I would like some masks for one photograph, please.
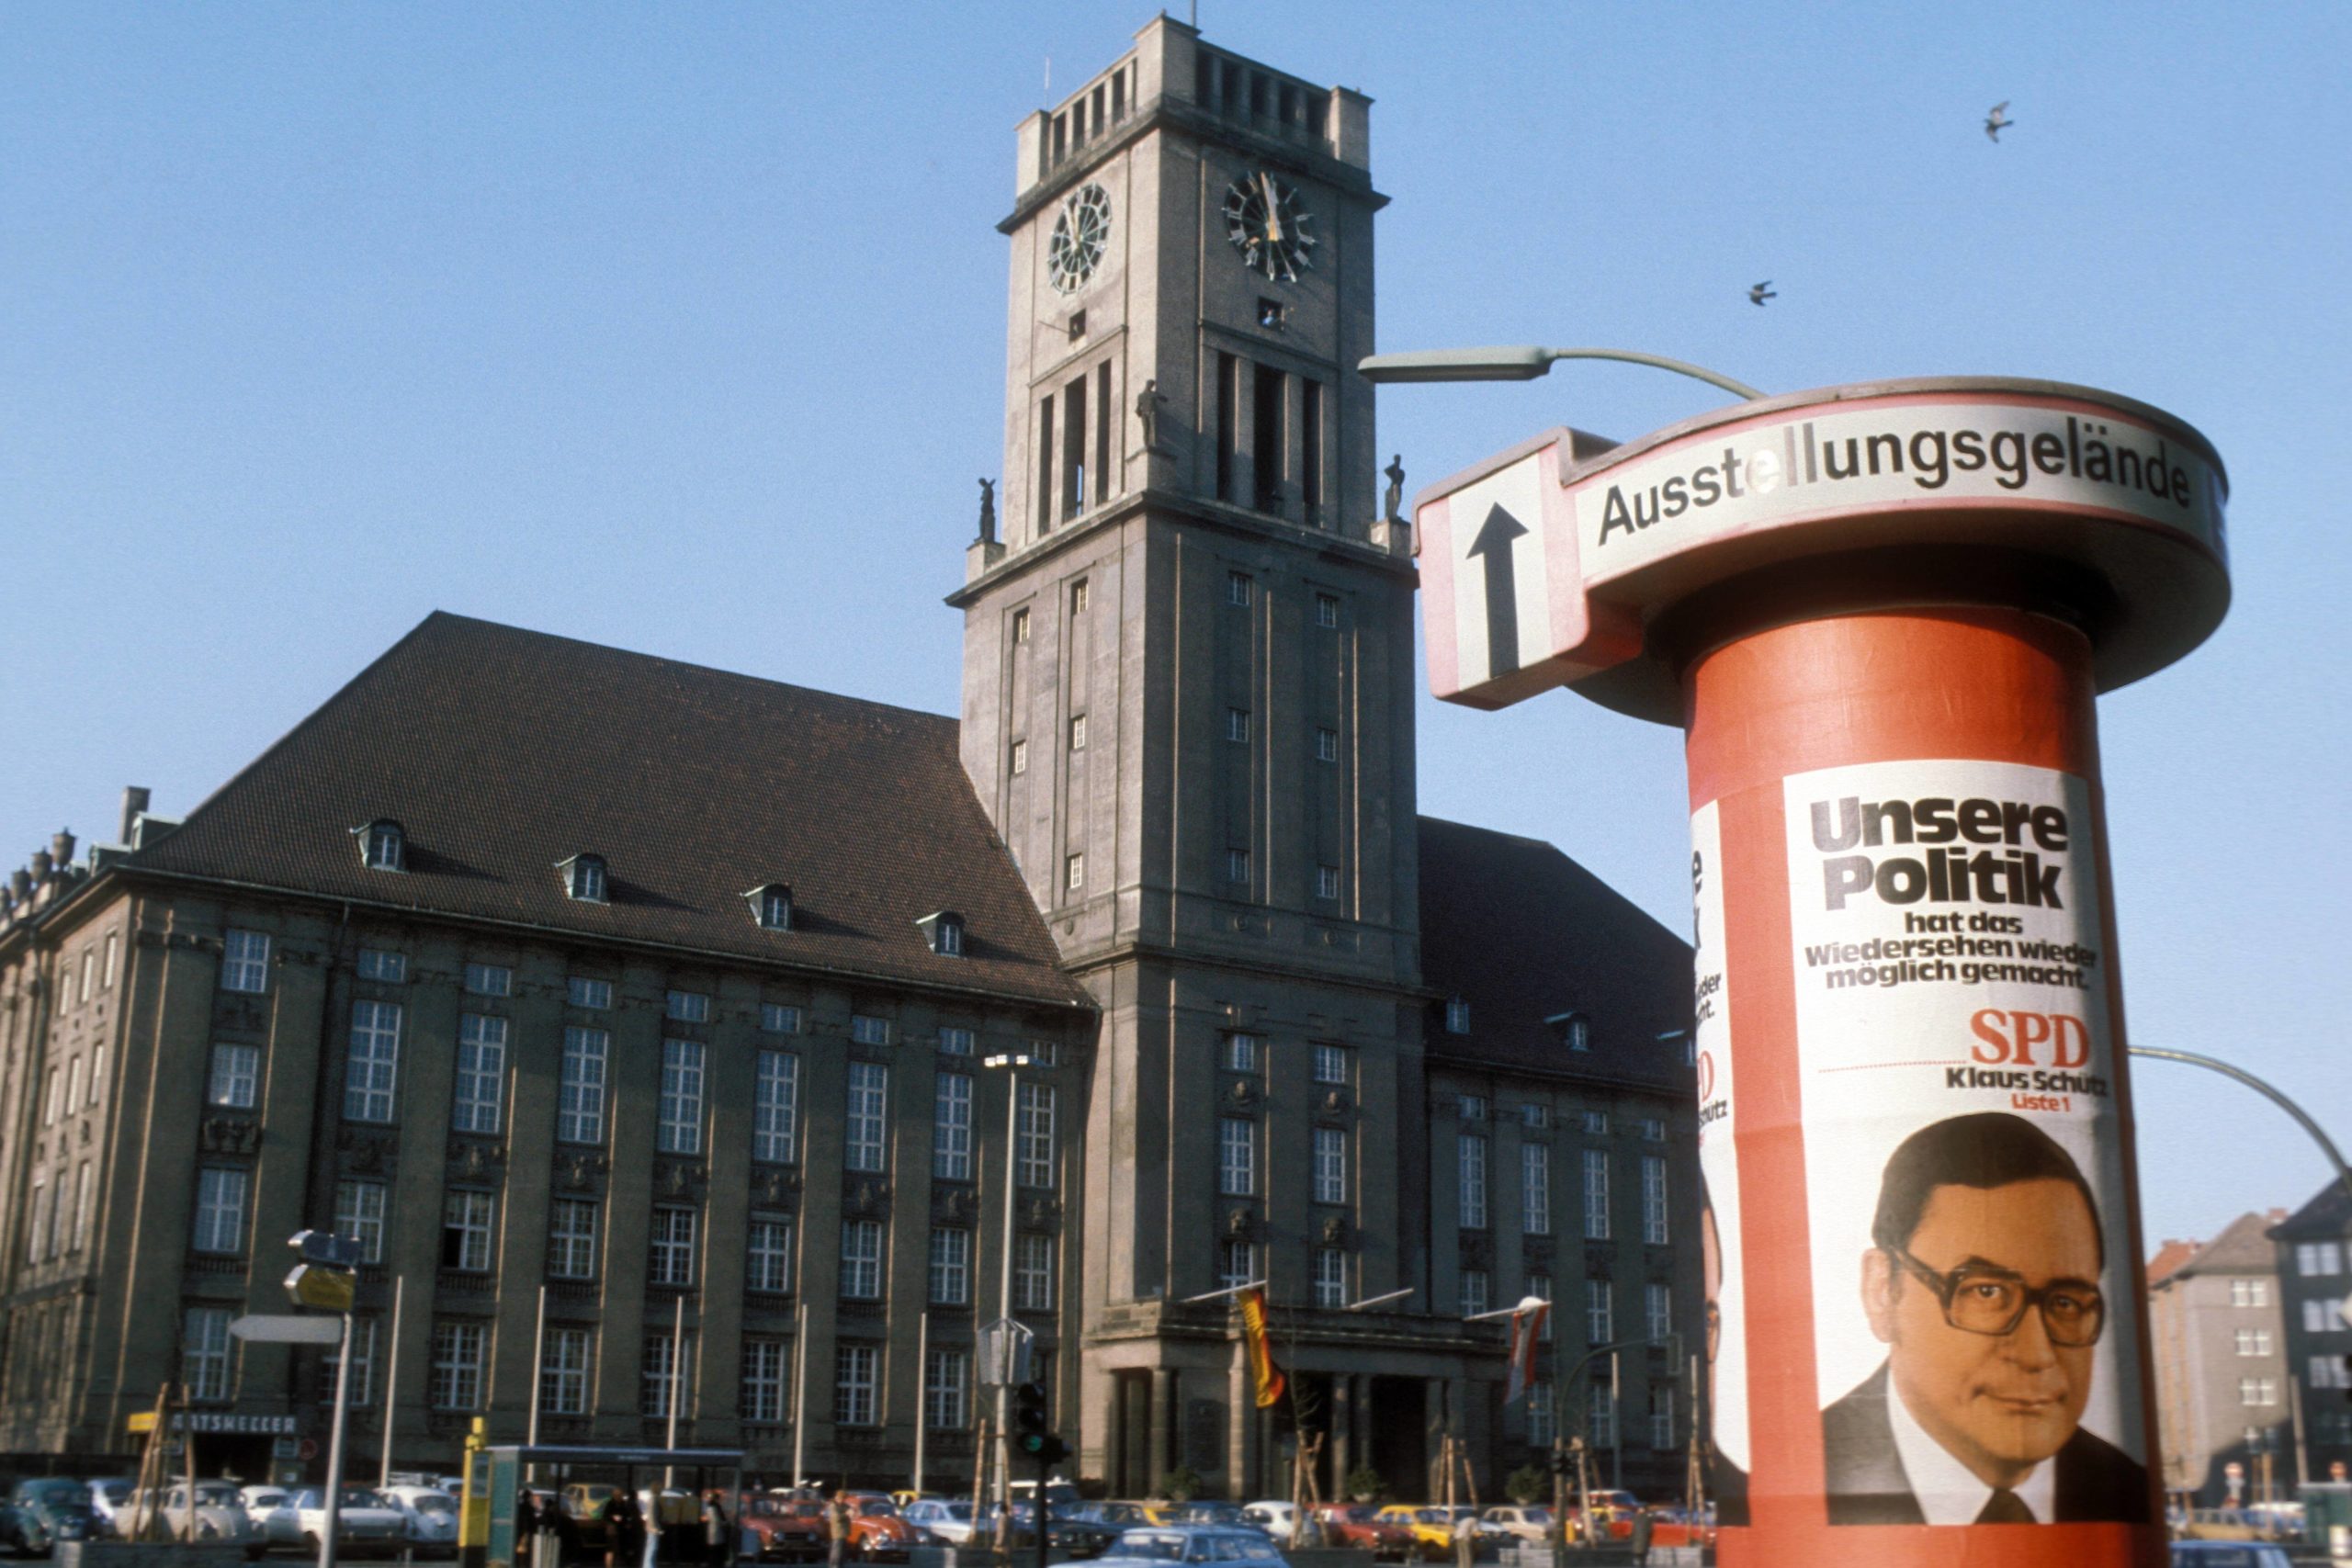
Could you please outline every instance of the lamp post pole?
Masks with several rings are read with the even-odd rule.
[[[1018,1166],[1020,1070],[1033,1064],[1026,1054],[1003,1054],[985,1057],[984,1066],[1007,1071],[1007,1138],[1001,1235],[1000,1321],[1010,1324],[1012,1320],[1013,1253],[1015,1242],[1015,1202]],[[997,1536],[1000,1552],[1009,1552],[1012,1542],[1011,1497],[1011,1383],[1000,1383],[997,1393],[997,1444],[999,1450],[999,1511]],[[1009,1379],[1012,1370],[1009,1365],[1002,1370]]]

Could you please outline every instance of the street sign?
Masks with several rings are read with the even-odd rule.
[[[281,1461],[291,1461],[299,1459],[302,1439],[288,1437],[281,1437],[272,1439],[272,1459]]]
[[[234,1319],[229,1326],[232,1337],[252,1342],[328,1345],[340,1344],[343,1325],[338,1318],[288,1314],[249,1314]]]
[[[315,1230],[305,1230],[289,1238],[288,1245],[298,1251],[305,1262],[346,1269],[356,1269],[363,1259],[364,1250],[359,1239]]]
[[[297,1266],[285,1280],[285,1287],[296,1303],[338,1313],[351,1311],[355,1300],[356,1276],[339,1269],[305,1263]]]
[[[153,1433],[157,1424],[157,1413],[153,1410],[130,1413],[127,1419],[126,1426],[129,1432],[134,1434]]]
[[[979,1358],[983,1386],[1008,1386],[1029,1382],[1035,1332],[1013,1319],[1001,1318],[984,1326],[979,1333]]]

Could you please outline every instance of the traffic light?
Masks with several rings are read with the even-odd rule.
[[[1013,1421],[1016,1448],[1046,1469],[1068,1460],[1071,1452],[1066,1442],[1052,1431],[1047,1393],[1043,1383],[1032,1382],[1021,1385],[1015,1390]]]

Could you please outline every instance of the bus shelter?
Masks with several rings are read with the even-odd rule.
[[[605,1503],[617,1493],[638,1496],[645,1517],[646,1541],[641,1562],[614,1562],[614,1568],[664,1568],[709,1561],[699,1508],[705,1493],[719,1492],[730,1523],[723,1561],[732,1562],[740,1534],[741,1450],[549,1445],[486,1446],[476,1452],[467,1472],[462,1560],[469,1568],[564,1568],[604,1563],[613,1544],[603,1516]],[[525,1537],[517,1529],[526,1491],[537,1501],[541,1522],[536,1534]]]

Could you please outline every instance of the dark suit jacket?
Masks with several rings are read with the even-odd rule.
[[[1883,1362],[1872,1375],[1823,1412],[1828,1518],[1831,1524],[1923,1524],[1925,1520],[1900,1463],[1888,1413],[1889,1371]],[[2078,1428],[2054,1456],[2053,1522],[2146,1522],[2150,1516],[2149,1483],[2145,1468],[2092,1433]]]

